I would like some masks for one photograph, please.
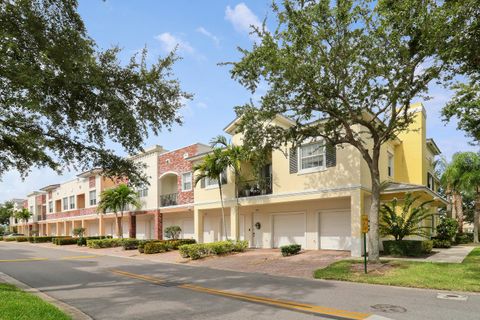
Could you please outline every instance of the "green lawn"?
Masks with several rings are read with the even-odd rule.
[[[71,318],[65,314],[56,307],[29,293],[23,291],[11,285],[0,283],[0,320],[28,320],[32,319],[41,320],[69,320]]]
[[[469,254],[461,264],[447,263],[420,262],[391,260],[382,261],[384,268],[364,274],[361,261],[357,260],[347,260],[337,262],[323,269],[316,270],[314,274],[315,278],[378,284],[412,287],[463,291],[475,291],[480,292],[480,247],[477,247]]]

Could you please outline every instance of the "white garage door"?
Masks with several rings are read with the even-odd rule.
[[[350,211],[327,211],[320,213],[319,223],[320,223],[319,231],[320,237],[320,249],[343,250],[351,250],[351,226]]]
[[[304,249],[305,245],[305,213],[296,213],[294,214],[278,214],[273,216],[273,239],[274,247],[280,247],[284,245],[293,244],[300,244]]]

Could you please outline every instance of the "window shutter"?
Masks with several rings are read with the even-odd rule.
[[[336,146],[332,144],[328,143],[327,143],[325,148],[326,152],[326,167],[332,167],[336,166]]]
[[[289,172],[290,174],[299,172],[298,171],[298,161],[297,152],[297,148],[291,148],[290,151],[289,168]]]
[[[227,184],[227,172],[225,171],[224,170],[221,174],[221,183],[222,185]]]
[[[203,178],[200,180],[201,186],[201,188],[205,188],[205,178]]]

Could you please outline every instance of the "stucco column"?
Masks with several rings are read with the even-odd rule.
[[[88,230],[86,228],[86,222],[83,218],[81,221],[81,228],[84,228],[85,231],[84,234],[86,236],[90,235],[88,234]]]
[[[75,228],[75,220],[72,220],[71,223],[71,230],[73,236],[73,232]]]
[[[199,243],[203,243],[204,225],[203,213],[199,209],[195,207],[194,210],[194,228],[195,240]]]
[[[99,223],[98,221],[99,227],[99,234],[100,236],[104,236],[105,234],[105,225],[104,216],[101,212],[99,215]]]
[[[161,210],[157,210],[154,215],[154,239],[162,240],[163,238],[163,214],[159,211]]]
[[[130,212],[129,227],[129,238],[136,238],[136,216],[131,213]]]
[[[63,224],[64,235],[67,236],[69,235],[69,233],[67,221],[64,221]]]
[[[46,226],[46,235],[49,236],[50,236],[50,225],[47,221]]]
[[[231,235],[231,239],[237,241],[238,241],[240,236],[239,234],[240,230],[239,225],[240,222],[239,217],[239,207],[237,206],[232,206],[230,209],[230,221]]]
[[[60,222],[57,221],[56,224],[56,236],[61,236],[60,231]]]
[[[351,239],[352,243],[351,250],[351,256],[356,257],[362,256],[363,252],[363,236],[361,232],[361,214],[364,213],[364,195],[362,189],[358,189],[351,192],[351,205],[350,203],[351,211]]]

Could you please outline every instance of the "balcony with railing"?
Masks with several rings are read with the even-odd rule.
[[[170,193],[172,194],[168,194],[160,195],[160,206],[162,207],[173,206],[178,204],[178,193]]]
[[[272,194],[272,176],[267,176],[260,179],[250,180],[246,181],[242,181],[239,185],[239,197],[247,197],[263,195]]]

